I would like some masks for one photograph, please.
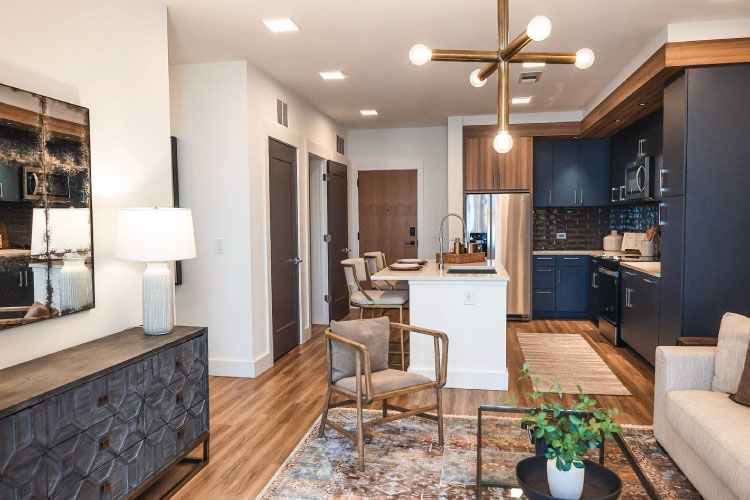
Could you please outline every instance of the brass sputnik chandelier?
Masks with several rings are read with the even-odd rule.
[[[413,64],[420,66],[432,61],[482,62],[489,64],[472,72],[469,79],[472,86],[481,88],[494,72],[498,70],[498,105],[497,109],[499,130],[493,141],[493,146],[498,153],[507,153],[512,149],[513,140],[508,130],[509,112],[509,63],[565,64],[572,64],[581,69],[587,69],[594,64],[594,53],[590,49],[584,48],[575,53],[519,52],[532,41],[542,41],[548,37],[552,27],[549,19],[544,16],[537,16],[531,19],[525,31],[509,43],[509,14],[508,0],[498,0],[498,24],[499,46],[498,51],[452,50],[430,49],[424,45],[418,44],[412,47],[409,53],[409,58]]]

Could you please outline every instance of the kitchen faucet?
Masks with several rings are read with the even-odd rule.
[[[443,246],[444,248],[444,223],[446,219],[452,216],[457,218],[461,221],[463,229],[464,245],[466,241],[466,227],[464,219],[459,215],[455,213],[450,213],[443,217],[440,224],[439,239],[440,252],[439,265],[439,270],[444,270]]]

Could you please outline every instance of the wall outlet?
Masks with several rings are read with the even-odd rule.
[[[560,239],[565,240],[567,237],[567,233],[563,232],[560,232],[556,233],[556,239]]]
[[[214,246],[214,253],[218,255],[224,254],[224,239],[222,238],[218,238],[220,239],[215,239]]]
[[[472,288],[467,288],[463,290],[464,300],[464,305],[474,305],[474,289]]]

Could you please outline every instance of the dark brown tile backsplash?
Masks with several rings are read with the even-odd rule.
[[[602,248],[602,239],[614,228],[621,233],[625,231],[636,232],[644,232],[650,227],[658,225],[658,202],[642,204],[605,207],[561,207],[535,208],[533,214],[533,250],[593,250]],[[557,233],[566,233],[566,239],[557,239]]]
[[[31,239],[32,213],[32,203],[22,203],[0,202],[0,219],[5,225],[9,241],[2,241],[3,248],[30,249]]]

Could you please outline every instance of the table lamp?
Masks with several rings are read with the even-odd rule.
[[[93,306],[93,291],[91,270],[86,264],[86,259],[91,257],[92,239],[89,208],[34,208],[32,215],[32,227],[31,256],[36,259],[51,261],[62,259],[63,264],[58,276],[48,273],[50,280],[55,276],[58,280],[59,297],[55,297],[55,285],[51,287],[53,291],[51,307],[58,308],[62,314],[78,311]]]
[[[169,333],[174,328],[173,295],[173,277],[167,262],[195,258],[196,253],[191,209],[181,208],[155,208],[129,208],[119,210],[117,223],[115,256],[120,260],[146,262],[147,266],[142,280],[143,329],[147,335],[160,335]]]

